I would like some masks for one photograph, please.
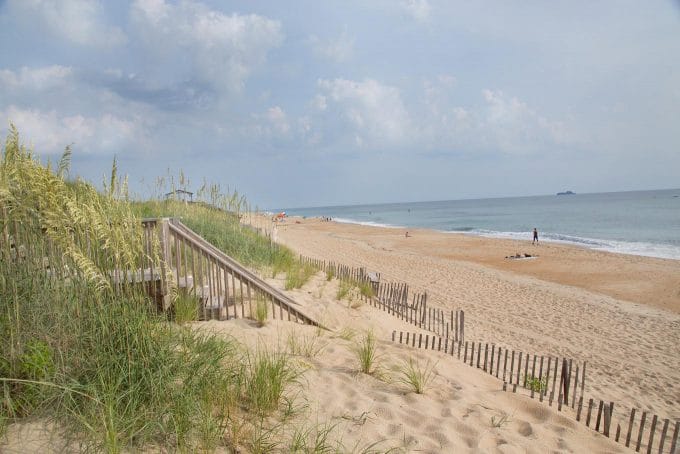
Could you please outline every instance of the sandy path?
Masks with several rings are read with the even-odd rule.
[[[413,237],[406,239],[402,231],[304,220],[301,224],[289,223],[278,231],[278,240],[305,255],[378,271],[388,280],[406,281],[415,289],[428,291],[431,303],[445,307],[465,309],[466,313],[466,334],[468,339],[494,343],[509,348],[542,355],[565,356],[589,362],[585,396],[615,401],[619,408],[632,406],[654,412],[663,417],[680,418],[680,299],[673,282],[680,280],[680,262],[625,256],[556,245],[531,246],[520,242],[452,235],[422,230],[412,231]],[[528,252],[540,255],[536,260],[510,261],[502,257],[516,252]],[[668,310],[643,303],[642,296],[651,293],[650,301]],[[596,270],[598,277],[579,278],[588,276]]]

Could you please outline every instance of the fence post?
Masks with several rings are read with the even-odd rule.
[[[171,299],[167,277],[166,268],[170,262],[170,249],[169,226],[169,218],[162,218],[160,221],[160,240],[162,256],[161,267],[161,290],[163,309],[166,312],[170,307],[171,303]]]

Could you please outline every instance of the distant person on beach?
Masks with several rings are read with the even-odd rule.
[[[407,238],[410,236],[408,231],[406,231],[405,236]]]
[[[532,244],[538,243],[538,232],[536,228],[534,228],[533,231],[533,237]]]

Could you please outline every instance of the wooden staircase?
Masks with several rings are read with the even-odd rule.
[[[199,317],[203,320],[223,320],[235,318],[253,318],[258,305],[266,305],[269,317],[317,326],[322,326],[303,312],[296,302],[279,290],[270,285],[236,261],[222,252],[178,220],[173,218],[143,219],[144,237],[148,256],[152,258],[154,249],[159,246],[163,260],[155,268],[152,259],[143,268],[143,272],[139,272],[137,282],[144,282],[150,295],[155,298],[160,307],[164,310],[171,309],[174,292],[179,292],[196,299],[199,309]]]

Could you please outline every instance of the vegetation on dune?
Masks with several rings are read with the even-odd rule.
[[[167,321],[139,287],[124,283],[117,270],[140,268],[142,260],[159,260],[155,253],[145,257],[139,205],[133,208],[127,199],[125,180],[118,179],[114,161],[111,179],[101,192],[85,181],[67,181],[70,153],[68,149],[55,169],[41,164],[20,142],[17,131],[12,127],[0,163],[0,371],[0,435],[9,423],[31,416],[56,422],[55,426],[84,450],[115,452],[153,446],[161,450],[210,450],[220,445],[237,449],[252,442],[249,434],[268,431],[267,413],[275,412],[297,373],[286,355],[261,351],[253,353],[233,341],[208,336]],[[178,295],[174,319],[179,322],[195,319],[196,300]],[[249,251],[253,259],[267,253],[256,235],[243,237],[250,246],[240,247],[238,238],[224,235],[236,250]],[[208,218],[212,222],[217,236],[217,218]]]
[[[429,362],[423,366],[416,359],[409,357],[398,369],[398,381],[408,386],[417,394],[423,394],[426,388],[427,388],[434,378],[436,373],[434,369],[437,364],[430,364]]]
[[[354,348],[354,352],[358,360],[360,372],[370,375],[376,374],[378,372],[377,365],[378,356],[377,351],[377,345],[375,335],[369,330],[360,341],[355,344]]]
[[[10,424],[29,418],[47,421],[71,449],[108,453],[147,451],[210,452],[222,447],[231,452],[337,452],[348,451],[334,435],[337,423],[306,424],[300,379],[305,358],[315,358],[325,347],[318,335],[291,333],[287,340],[288,352],[264,348],[248,349],[233,339],[206,334],[185,323],[197,319],[198,300],[176,289],[171,314],[160,314],[141,286],[133,283],[119,270],[137,270],[150,260],[160,265],[159,244],[146,251],[140,217],[179,216],[183,222],[238,261],[273,273],[286,272],[286,288],[301,286],[316,271],[314,267],[301,264],[288,249],[277,247],[238,221],[245,200],[234,193],[220,202],[214,186],[210,191],[210,203],[187,204],[176,201],[129,202],[125,180],[118,177],[115,160],[110,177],[101,192],[87,182],[67,180],[70,155],[68,148],[56,167],[42,165],[29,150],[21,145],[17,131],[12,127],[0,163],[0,438]],[[362,372],[376,374],[376,341],[369,332],[355,347]],[[269,312],[266,300],[256,302],[256,320],[264,325]],[[376,452],[374,445],[355,447],[352,452]],[[347,328],[339,336],[350,340],[355,333]]]
[[[239,196],[237,192],[222,194],[219,185],[208,186],[204,185],[197,193],[197,198],[209,201],[188,203],[171,198],[132,203],[134,210],[141,217],[179,217],[186,225],[223,252],[245,265],[270,273],[273,278],[282,272],[286,274],[285,288],[288,290],[302,287],[316,271],[313,267],[300,262],[290,249],[270,242],[271,241],[251,227],[241,223],[242,211],[249,210],[244,198]]]

